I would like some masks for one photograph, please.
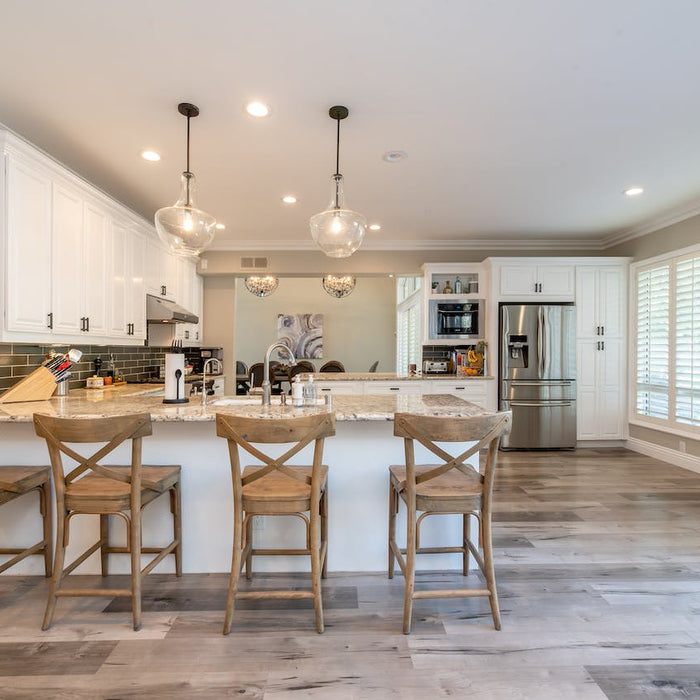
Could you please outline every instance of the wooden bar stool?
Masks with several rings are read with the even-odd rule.
[[[232,563],[223,633],[230,633],[236,599],[287,599],[312,598],[314,602],[316,629],[321,634],[324,628],[321,594],[321,578],[326,576],[327,547],[327,483],[328,467],[322,464],[324,439],[335,434],[335,415],[327,413],[286,419],[268,419],[248,418],[219,413],[216,417],[217,435],[228,440],[233,485],[234,519]],[[241,570],[245,564],[247,579],[252,575],[252,558],[256,555],[311,555],[312,590],[238,591],[237,586]],[[302,549],[254,549],[253,543],[252,517],[264,515],[293,515],[302,519],[306,526],[306,547]],[[289,465],[288,461],[313,442],[313,463],[309,466]],[[254,445],[296,443],[277,458],[270,457]],[[242,471],[239,449],[259,460],[265,466],[246,466]]]
[[[47,577],[51,576],[52,570],[52,513],[51,472],[49,466],[2,466],[0,470],[0,506],[8,502],[36,490],[39,496],[39,508],[43,523],[43,539],[30,547],[24,548],[0,548],[0,554],[12,554],[16,555],[0,565],[0,574],[30,555],[40,554],[44,556],[45,573]]]
[[[489,596],[494,625],[497,630],[501,628],[492,552],[491,515],[493,486],[500,438],[510,427],[511,413],[504,413],[465,418],[422,416],[403,413],[395,414],[393,435],[404,438],[405,465],[390,466],[389,543],[388,576],[393,579],[395,559],[398,563],[405,578],[403,633],[410,634],[413,599]],[[486,588],[446,590],[414,590],[416,554],[459,552],[463,558],[463,575],[468,575],[470,551],[486,577]],[[463,518],[463,540],[460,546],[420,547],[420,525],[425,517],[437,514],[461,514]],[[396,541],[396,518],[399,507],[399,496],[407,507],[407,546],[401,550]],[[441,464],[415,465],[414,441],[418,442],[439,458]],[[465,461],[487,446],[486,462],[483,475]],[[438,446],[438,442],[474,443],[455,457]],[[470,516],[475,517],[479,525],[479,539],[483,548],[483,558],[470,539]]]
[[[134,630],[141,628],[141,577],[147,574],[170,553],[175,554],[176,576],[182,576],[180,465],[154,466],[142,465],[142,438],[152,434],[150,414],[146,414],[89,419],[66,419],[34,414],[34,424],[37,435],[46,439],[54,477],[57,511],[57,528],[54,567],[42,629],[47,629],[51,624],[58,597],[81,596],[131,597]],[[64,578],[98,549],[101,553],[102,576],[108,574],[108,554],[113,553],[129,553],[131,557],[131,587],[123,589],[87,588],[63,588]],[[165,492],[169,494],[174,531],[173,542],[162,548],[142,547],[142,509]],[[65,568],[65,551],[68,545],[70,518],[82,514],[100,514],[100,539]],[[119,515],[127,524],[127,546],[109,545],[109,515]],[[124,442],[131,440],[131,465],[102,465],[102,460]],[[104,443],[100,449],[86,457],[69,446],[78,443]],[[141,553],[155,553],[156,557],[141,570]],[[63,464],[63,454],[78,464],[66,473]]]

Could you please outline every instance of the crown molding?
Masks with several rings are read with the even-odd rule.
[[[602,239],[602,248],[606,249],[619,244],[642,237],[686,220],[695,216],[700,215],[700,200],[694,200],[690,203],[688,203],[682,208],[676,208],[646,221],[642,224],[624,229]]]
[[[604,248],[600,239],[589,239],[573,238],[565,240],[544,238],[530,239],[496,239],[483,238],[479,239],[449,240],[414,240],[392,241],[365,241],[360,250],[373,251],[413,251],[436,250],[539,250],[543,251],[562,250],[582,250],[599,251]],[[273,240],[267,241],[255,240],[251,241],[223,242],[207,249],[212,252],[267,251],[319,251],[318,247],[311,241],[293,241]]]

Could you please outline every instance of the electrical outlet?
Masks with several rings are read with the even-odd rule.
[[[260,516],[254,516],[252,520],[253,520],[252,525],[252,529],[255,531],[260,531],[264,529],[264,519]]]
[[[679,450],[681,453],[685,453],[686,451],[686,442],[683,440],[679,440]]]

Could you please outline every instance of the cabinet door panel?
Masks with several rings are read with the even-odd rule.
[[[540,285],[541,294],[549,296],[559,296],[563,299],[573,298],[574,292],[574,270],[573,266],[558,265],[556,266],[544,266],[538,268],[538,281]]]
[[[84,260],[83,271],[84,275],[83,304],[83,312],[89,320],[89,335],[94,336],[108,336],[108,321],[107,316],[109,284],[109,270],[108,263],[110,259],[109,240],[109,219],[107,214],[91,203],[86,203],[84,210]]]
[[[52,295],[53,329],[54,333],[79,336],[86,330],[85,313],[82,307],[84,280],[83,238],[83,201],[79,194],[56,183],[53,188],[52,213]]]
[[[111,276],[111,304],[110,335],[114,337],[127,337],[127,323],[131,321],[127,317],[128,300],[127,269],[127,257],[128,231],[124,225],[113,221],[111,235],[111,257],[110,262]]]
[[[536,268],[534,264],[532,265],[509,265],[503,266],[500,270],[500,293],[504,296],[515,296],[519,295],[523,296],[534,295],[536,292],[535,288],[536,278]]]
[[[28,331],[34,334],[44,335],[51,332],[48,324],[51,298],[51,179],[39,170],[8,156],[7,161],[7,275],[6,286],[7,292],[6,327],[8,331]]]
[[[579,338],[590,338],[598,336],[598,328],[600,324],[599,315],[598,270],[592,267],[579,267],[576,272],[576,301],[577,329]]]
[[[600,305],[600,322],[603,327],[605,336],[618,338],[626,336],[626,274],[622,268],[602,268],[599,272],[599,287],[601,296]]]
[[[127,295],[128,300],[127,315],[132,326],[131,340],[142,341],[146,339],[146,302],[145,273],[144,269],[145,263],[146,244],[143,238],[133,232],[130,237],[129,246],[127,254],[127,261],[129,272],[130,288]]]

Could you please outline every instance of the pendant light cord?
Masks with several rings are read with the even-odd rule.
[[[187,144],[186,167],[186,192],[187,196],[186,205],[189,207],[191,203],[190,190],[190,124],[190,116],[188,113],[187,118]]]
[[[335,208],[338,209],[340,208],[339,203],[339,182],[340,178],[339,165],[339,156],[340,134],[340,126],[341,120],[337,118],[337,129],[336,152],[336,172],[334,177],[335,181]]]

